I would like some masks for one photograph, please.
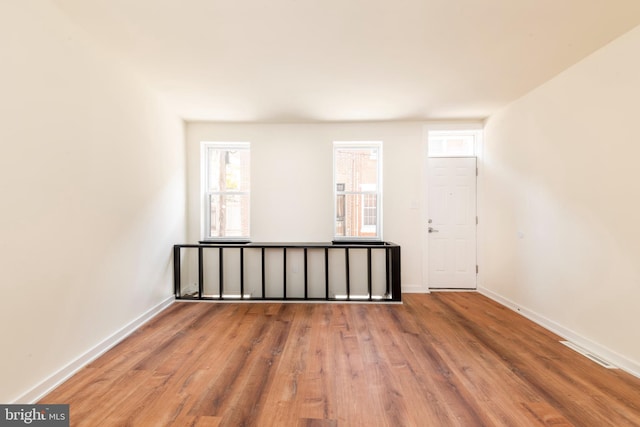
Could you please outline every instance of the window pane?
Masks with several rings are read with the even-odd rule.
[[[445,140],[440,137],[435,137],[429,136],[428,146],[429,156],[435,157],[436,156],[442,156],[446,155],[445,146]]]
[[[336,237],[378,237],[378,229],[377,194],[338,194],[336,201]]]
[[[428,155],[431,157],[468,157],[475,156],[476,150],[476,144],[481,131],[429,131],[428,138]]]
[[[234,195],[214,194],[209,196],[210,228],[210,233],[209,237],[249,237],[249,195]]]
[[[447,138],[446,143],[446,150],[449,154],[454,155],[470,155],[470,156],[474,154],[474,137],[471,135],[467,135],[463,136],[458,136]]]
[[[364,191],[365,186],[368,191],[376,191],[378,179],[378,152],[377,148],[348,148],[337,148],[335,151],[335,181],[338,185],[342,185],[345,190],[337,190],[346,192],[359,191]]]
[[[237,191],[249,191],[250,166],[249,159],[250,157],[249,150],[242,148],[235,149],[231,148],[219,148],[209,147],[207,152],[208,170],[208,187],[205,191],[212,192]]]
[[[377,196],[374,194],[364,194],[363,197],[363,228],[370,226],[375,226],[377,223]]]

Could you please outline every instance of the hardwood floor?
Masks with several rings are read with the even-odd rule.
[[[123,342],[85,368],[43,399],[41,403],[70,403],[71,426],[494,426],[640,426],[640,380],[620,370],[607,370],[559,343],[558,337],[477,293],[405,294],[403,305],[260,303],[250,304],[177,302]]]

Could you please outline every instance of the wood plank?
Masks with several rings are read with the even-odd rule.
[[[474,310],[470,311],[467,297],[463,294],[444,302],[452,315],[461,318],[473,315],[474,321],[465,321],[465,328],[481,340],[484,347],[499,355],[510,371],[537,393],[541,400],[558,409],[562,409],[563,416],[579,426],[584,418],[596,425],[637,425],[637,417],[628,417],[626,409],[635,406],[636,411],[640,402],[640,387],[631,387],[627,384],[613,385],[612,380],[620,373],[608,370],[581,356],[559,343],[559,337],[511,311],[504,311],[501,315],[503,321],[494,323],[491,332],[478,326],[487,320],[483,318],[483,310],[478,310],[476,304],[483,302],[478,298],[474,299]],[[573,390],[586,390],[588,394],[582,394],[580,399],[575,398]],[[487,298],[481,306],[489,306]],[[619,404],[620,399],[629,403]],[[615,402],[610,400],[612,396],[616,396]]]
[[[45,397],[41,403],[70,403],[73,426],[212,426],[265,425],[300,426],[468,426],[473,425],[526,426],[640,425],[640,380],[620,370],[607,370],[558,343],[559,337],[477,293],[436,293],[427,295],[407,294],[402,305],[263,303],[258,304],[178,302]]]

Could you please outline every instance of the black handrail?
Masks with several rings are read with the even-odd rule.
[[[298,300],[339,301],[355,301],[359,302],[374,301],[401,302],[400,246],[394,243],[386,242],[280,243],[258,243],[208,242],[207,243],[174,245],[174,291],[176,300],[233,300],[294,301]],[[287,289],[287,249],[301,249],[303,254],[304,288],[304,297],[293,296]],[[309,249],[319,249],[324,251],[324,297],[311,297],[309,290],[309,276],[308,259]],[[280,283],[280,296],[268,296],[266,288],[267,280],[265,254],[266,250],[281,250],[283,259],[282,270],[282,283]],[[260,249],[260,295],[246,294],[245,273],[246,266],[244,249]],[[225,294],[224,251],[227,249],[239,250],[239,295]],[[353,263],[349,263],[351,250],[366,250],[366,271],[361,272],[366,278],[367,295],[352,295],[353,288],[351,274],[355,271]],[[330,295],[331,282],[330,273],[331,262],[329,255],[330,251],[344,251],[345,295]],[[182,265],[183,253],[197,248],[197,289],[183,288],[182,279],[183,266]],[[205,289],[206,276],[204,251],[217,250],[218,287],[217,294],[206,294]],[[372,268],[374,263],[372,253],[375,251],[384,251],[384,292],[374,295],[374,289]]]

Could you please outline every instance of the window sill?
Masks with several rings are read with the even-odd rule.
[[[386,243],[385,241],[379,240],[357,239],[340,239],[338,240],[333,240],[331,243],[335,245],[385,245]]]
[[[199,244],[247,244],[251,243],[251,241],[247,239],[212,239],[210,240],[201,240],[200,239]]]

